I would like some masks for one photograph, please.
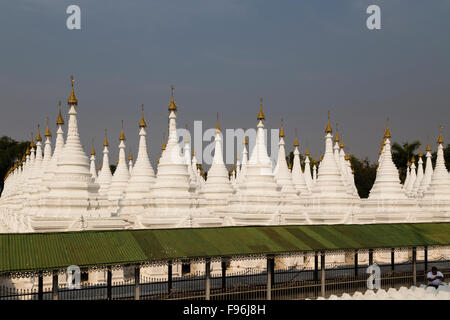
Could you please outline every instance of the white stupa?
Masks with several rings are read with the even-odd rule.
[[[149,208],[151,199],[150,195],[152,187],[155,182],[155,174],[153,168],[149,159],[147,146],[146,133],[147,124],[144,117],[144,112],[142,106],[142,117],[139,123],[139,146],[137,158],[132,171],[125,193],[125,199],[123,202],[121,212],[132,213],[142,213],[144,209]]]
[[[448,172],[445,165],[443,146],[442,125],[440,128],[440,133],[437,143],[438,141],[437,155],[436,164],[431,180],[430,184],[428,188],[424,193],[424,199],[429,200],[445,201],[450,203],[450,181]]]
[[[223,159],[222,135],[217,116],[217,121],[215,137],[215,145],[213,162],[208,172],[207,179],[204,187],[201,192],[201,195],[200,206],[221,206],[228,205],[228,201],[233,191],[228,172],[225,166]]]
[[[355,204],[352,196],[347,193],[342,176],[337,164],[339,160],[333,153],[332,140],[332,129],[330,123],[330,118],[328,112],[328,122],[325,131],[325,152],[322,160],[320,163],[317,176],[317,180],[312,189],[312,198],[314,206],[309,209],[311,213],[309,217],[312,223],[319,223],[324,221],[344,223],[352,219],[353,208]]]
[[[182,223],[189,214],[188,210],[191,206],[191,195],[189,191],[189,174],[186,162],[178,144],[178,138],[176,128],[177,107],[174,101],[173,92],[173,85],[172,88],[171,100],[168,107],[169,115],[169,133],[167,145],[162,152],[158,165],[156,180],[151,192],[153,212],[140,221],[146,227],[151,227],[155,228],[169,226],[175,226]]]
[[[411,160],[410,171],[410,178],[406,189],[406,193],[408,197],[414,197],[413,192],[414,183],[415,183],[417,175],[416,172],[415,159],[414,155]]]
[[[125,142],[126,139],[124,133],[123,120],[122,123],[122,127],[119,139],[119,157],[117,166],[111,180],[111,183],[108,190],[108,199],[113,202],[110,204],[119,211],[119,201],[123,196],[126,189],[128,185],[128,182],[130,177],[127,163],[125,151],[126,147]]]
[[[275,175],[275,179],[277,184],[280,188],[281,196],[285,201],[296,200],[298,199],[297,192],[294,185],[292,178],[292,174],[287,165],[286,159],[285,144],[284,139],[285,135],[283,125],[283,119],[279,133],[279,147],[277,163],[277,171]]]
[[[390,141],[391,135],[388,121],[384,136],[385,141],[375,181],[370,192],[368,199],[363,199],[362,204],[364,208],[363,213],[358,215],[358,221],[363,223],[378,222],[390,222],[407,221],[412,219],[413,213],[412,207],[413,203],[412,200],[408,200],[400,182],[398,170],[392,160],[391,148]]]
[[[297,192],[300,196],[310,194],[310,191],[306,183],[305,176],[305,175],[302,171],[300,160],[299,143],[296,133],[296,136],[294,142],[294,157],[292,171],[292,180],[294,185]],[[310,177],[310,168],[305,165],[305,172],[308,171]]]
[[[225,210],[233,215],[233,223],[236,225],[261,224],[268,224],[279,216],[280,210],[280,195],[277,189],[277,185],[272,170],[272,162],[267,153],[267,149],[264,138],[264,126],[263,122],[265,118],[262,107],[262,98],[260,101],[260,110],[257,119],[257,125],[256,142],[246,166],[243,181],[239,186],[239,190],[230,202],[232,204]]]
[[[40,191],[42,195],[43,194],[49,192],[49,184],[52,180],[56,172],[57,168],[58,158],[62,152],[64,147],[64,132],[62,128],[64,121],[62,117],[61,110],[61,101],[59,101],[59,110],[58,117],[56,122],[57,128],[57,132],[56,130],[57,135],[55,143],[55,148],[52,155],[51,159],[44,170],[44,172]]]
[[[311,174],[311,170],[310,157],[309,159],[310,154],[308,148],[306,148],[305,153],[305,162],[304,175],[306,184],[309,190],[310,191],[311,191],[314,184],[313,178]]]
[[[92,141],[92,146],[90,154],[90,172],[92,175],[94,179],[94,181],[97,181],[98,176],[97,175],[95,159],[96,161],[96,155],[94,145],[94,141]]]
[[[418,197],[423,197],[424,190],[425,191],[426,191],[430,184],[433,173],[432,161],[431,148],[429,143],[427,143],[426,152],[426,165],[425,169],[424,176],[420,184],[420,186],[418,190]]]
[[[411,193],[411,196],[416,197],[422,181],[424,176],[423,163],[423,154],[421,151],[418,156],[419,157],[418,164],[417,172],[417,176],[413,185]]]
[[[80,223],[84,218],[93,212],[98,205],[97,199],[99,186],[95,182],[89,170],[89,160],[83,150],[78,132],[77,117],[76,118],[78,102],[75,96],[73,85],[74,81],[72,76],[72,88],[70,96],[68,100],[69,110],[68,132],[66,142],[63,151],[58,157],[57,169],[52,179],[48,185],[50,190],[39,202],[39,212],[32,222],[33,227],[36,231],[42,228],[50,229],[52,225],[55,230],[62,229],[66,229],[73,224]],[[87,210],[92,210],[89,214]]]
[[[109,143],[107,137],[107,133],[105,128],[105,137],[103,145],[103,160],[101,169],[98,174],[97,182],[99,185],[99,192],[101,195],[105,195],[108,193],[109,187],[111,183],[112,177],[112,175],[109,162],[109,149],[108,151]]]

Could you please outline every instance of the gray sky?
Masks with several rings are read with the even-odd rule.
[[[45,116],[50,116],[53,133],[58,100],[68,101],[71,73],[76,77],[80,134],[87,153],[92,136],[99,154],[104,128],[109,130],[111,149],[111,163],[115,163],[121,119],[125,121],[126,144],[136,151],[138,142],[137,125],[140,115],[140,105],[144,102],[149,131],[149,148],[153,166],[160,149],[163,132],[167,132],[167,110],[171,84],[175,84],[175,98],[179,108],[178,125],[182,127],[187,123],[191,128],[194,120],[204,120],[203,128],[215,127],[216,111],[220,112],[221,128],[255,127],[260,95],[264,98],[264,109],[269,129],[278,127],[282,116],[285,121],[287,151],[292,148],[294,128],[298,128],[302,153],[307,143],[312,154],[317,157],[324,151],[323,134],[326,123],[327,110],[331,109],[332,123],[338,122],[343,133],[347,151],[359,156],[376,160],[387,115],[391,120],[392,140],[401,142],[416,139],[425,143],[428,133],[433,144],[437,137],[439,124],[444,125],[444,138],[449,137],[450,73],[450,0],[416,1],[409,0],[385,1],[307,1],[217,0],[103,1],[17,0],[0,2],[0,102],[2,113],[0,120],[0,135],[8,135],[16,139],[27,139],[37,123],[45,124]],[[371,31],[366,28],[366,9],[369,4],[378,4],[381,8],[381,30]],[[66,27],[66,7],[77,3],[81,8],[81,30],[69,31]]]

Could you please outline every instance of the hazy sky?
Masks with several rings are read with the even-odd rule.
[[[417,1],[405,0],[375,1],[317,1],[209,0],[111,1],[14,0],[0,2],[0,135],[8,135],[16,139],[27,139],[37,123],[44,124],[46,115],[50,118],[53,132],[58,100],[62,100],[67,113],[66,103],[70,90],[70,74],[75,75],[80,134],[87,153],[92,136],[100,155],[104,127],[109,131],[111,150],[111,163],[115,163],[121,119],[124,120],[128,146],[137,151],[140,105],[144,103],[149,132],[149,150],[153,165],[160,150],[163,132],[167,132],[167,106],[169,102],[171,84],[175,84],[175,98],[179,108],[177,121],[179,126],[192,125],[194,120],[204,120],[203,128],[215,127],[216,112],[220,112],[222,128],[255,127],[260,97],[264,97],[264,110],[269,128],[278,128],[282,116],[285,121],[287,151],[291,150],[294,137],[294,128],[298,128],[301,151],[308,145],[312,154],[318,157],[324,148],[323,138],[328,109],[343,132],[347,151],[359,156],[376,160],[387,116],[391,119],[392,140],[400,142],[417,139],[425,143],[428,133],[434,145],[440,124],[444,125],[444,138],[449,138],[450,92],[450,0]],[[371,3],[381,6],[381,30],[369,31],[366,26],[366,9]],[[74,3],[81,7],[81,30],[67,30],[66,25],[66,7]]]

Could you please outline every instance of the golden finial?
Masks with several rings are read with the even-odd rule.
[[[431,147],[429,143],[429,135],[427,135],[427,143],[426,150],[427,152],[431,151]]]
[[[309,157],[310,153],[308,148],[306,148],[305,153],[306,156]]]
[[[188,124],[185,124],[185,130],[186,128],[185,135],[185,143],[190,143],[190,137],[188,129]]]
[[[193,158],[196,154],[195,151],[192,151],[192,156]]]
[[[408,159],[407,163],[407,167],[410,167],[411,165],[410,161]]]
[[[61,108],[61,101],[59,101],[59,112],[58,117],[56,123],[58,125],[63,125],[65,124],[63,118],[62,119]]]
[[[90,153],[91,157],[92,155],[95,156],[96,152],[95,154],[94,143],[94,139],[92,139],[92,148]]]
[[[142,104],[142,117],[139,123],[139,127],[141,128],[145,128],[147,126],[146,122],[144,118],[144,104]]]
[[[335,142],[339,143],[339,138],[338,129],[338,125],[336,122],[336,132],[335,136],[334,141]]]
[[[345,144],[344,146],[343,138],[343,134],[341,133],[340,141],[340,145],[339,145],[341,149],[344,148]]]
[[[171,98],[170,103],[168,107],[169,113],[171,112],[169,111],[173,111],[176,112],[177,111],[177,107],[174,101],[174,87],[175,86],[171,85]]]
[[[78,103],[78,102],[74,93],[74,81],[75,81],[73,76],[71,76],[71,92],[70,96],[68,100],[68,105],[77,105]]]
[[[323,160],[323,156],[320,156],[319,161],[322,162]]]
[[[26,157],[25,153],[22,157],[22,162],[25,162],[26,161]]]
[[[327,125],[325,131],[327,133],[332,133],[332,129],[330,123],[330,111],[328,111],[328,120]]]
[[[298,138],[297,128],[295,128],[295,134],[294,147],[299,147],[299,143]]]
[[[411,163],[415,163],[415,158],[416,157],[412,156],[411,161]]]
[[[42,139],[40,133],[40,126],[38,123],[37,128],[37,132],[36,141],[42,141]]]
[[[283,125],[283,118],[281,118],[281,127],[279,132],[279,136],[280,138],[284,138],[285,136]]]
[[[216,131],[221,131],[219,124],[219,114],[217,111],[217,118]]]
[[[121,141],[127,140],[126,139],[124,133],[124,124],[122,119],[122,126],[121,133],[119,139]]]
[[[130,150],[128,160],[131,161],[133,161],[133,158],[131,148]]]
[[[31,154],[30,150],[30,146],[27,145],[27,146],[26,150],[25,155],[29,156]]]
[[[33,133],[31,133],[31,137],[30,148],[35,148],[36,146],[34,142],[34,137]]]
[[[246,135],[244,138],[244,143],[247,147],[249,143],[248,137]]]
[[[442,133],[443,126],[441,124],[440,127],[439,132],[439,137],[437,141],[438,144],[442,144],[444,142],[443,138]]]
[[[105,129],[105,137],[103,146],[105,147],[109,146],[108,140],[107,137],[107,129]]]
[[[289,161],[288,168],[288,169],[292,171],[292,165]]]
[[[163,134],[163,143],[161,149],[163,152],[166,148],[165,139],[165,134]]]
[[[313,160],[313,165],[316,165],[317,161],[314,157]]]
[[[265,120],[265,118],[262,107],[263,102],[263,98],[261,96],[260,101],[260,110],[257,117],[257,120]]]
[[[379,154],[380,155],[381,155],[386,141],[386,139],[384,136],[380,147]]]
[[[421,150],[419,153],[419,157],[423,157],[423,152]]]
[[[391,135],[389,125],[389,116],[387,119],[387,124],[384,137],[386,139],[391,138]]]
[[[48,121],[48,117],[46,117],[46,129],[44,135],[46,137],[51,137],[52,135],[50,130],[49,129]]]
[[[101,165],[98,165],[97,169],[99,170],[97,171],[101,171],[102,167]]]
[[[345,156],[345,160],[350,160],[350,155],[346,154]]]

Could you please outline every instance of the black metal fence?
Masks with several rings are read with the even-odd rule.
[[[259,269],[254,268],[235,272],[212,273],[208,276],[204,271],[189,275],[172,277],[153,277],[139,276],[137,284],[134,280],[111,282],[111,287],[107,283],[97,284],[84,284],[78,289],[68,289],[65,284],[58,285],[57,290],[47,287],[40,290],[36,287],[26,290],[4,287],[0,287],[0,300],[50,300],[56,298],[62,300],[101,300],[110,299],[114,300],[135,299],[180,299],[201,300],[205,299],[218,300],[232,300],[275,299],[279,300],[315,298],[322,296],[338,295],[367,290],[367,281],[369,276],[367,269],[369,265],[378,262],[372,250],[365,262],[359,262],[357,253],[349,261],[325,264],[325,268],[319,267],[321,253],[308,256],[315,262],[289,268],[275,268]],[[447,279],[450,277],[450,260],[441,257],[438,261],[428,259],[426,251],[421,251],[422,260],[416,259],[417,250],[404,261],[398,263],[393,260],[389,262],[379,263],[381,285],[381,289],[408,287],[426,283],[426,274],[432,266],[437,266]],[[336,255],[327,255],[328,259],[336,258]],[[392,256],[399,251],[391,251]],[[384,254],[390,254],[385,249]]]

